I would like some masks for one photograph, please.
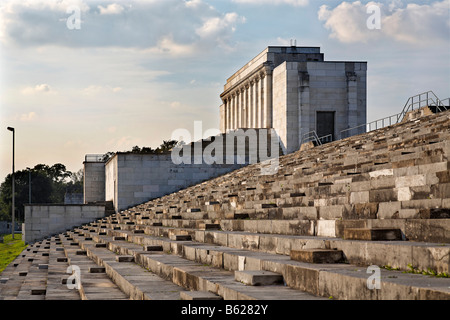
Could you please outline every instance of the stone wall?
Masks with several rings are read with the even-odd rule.
[[[174,164],[170,154],[159,154],[161,155],[150,154],[116,153],[105,165],[105,191],[106,201],[113,201],[116,212],[147,201],[151,199],[163,196],[198,183],[224,174],[241,167],[241,164],[184,164]]]
[[[105,162],[90,162],[86,161],[82,164],[84,164],[84,203],[88,203],[98,201],[105,201]]]
[[[63,232],[77,226],[94,221],[105,216],[105,205],[72,205],[50,204],[35,204],[31,205],[25,204],[25,223],[23,224],[22,239],[27,243],[31,243],[52,235]]]
[[[285,62],[274,69],[273,76],[273,126],[280,138],[284,154],[299,150],[303,135],[313,130],[317,131],[317,112],[322,111],[334,112],[334,131],[333,136],[334,140],[339,139],[342,130],[358,126],[366,123],[366,76],[367,64],[363,62],[333,62],[324,61],[320,62]],[[359,134],[365,127],[361,127],[360,131],[351,134]]]

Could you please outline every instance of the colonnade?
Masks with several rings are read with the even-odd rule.
[[[230,90],[222,99],[224,107],[224,127],[225,131],[243,128],[270,128],[272,124],[272,73],[265,69],[264,70],[243,81]]]

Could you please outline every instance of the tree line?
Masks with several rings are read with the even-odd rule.
[[[137,154],[162,154],[170,152],[174,147],[180,146],[184,144],[184,142],[183,141],[171,140],[163,140],[163,142],[160,146],[155,149],[151,147],[144,147],[134,146],[131,151],[126,151],[124,152],[129,152]],[[106,161],[105,162],[115,154],[114,152],[108,152],[103,155],[102,161]]]
[[[22,222],[24,218],[24,204],[33,203],[64,203],[64,197],[66,193],[83,193],[83,170],[81,169],[77,172],[72,172],[67,170],[65,165],[58,163],[51,166],[43,164],[37,164],[34,168],[21,170],[16,171],[14,175],[15,185],[15,219]],[[0,186],[0,221],[11,221],[12,203],[12,175],[11,173],[6,176],[4,181]],[[31,177],[31,200],[29,196],[30,184]]]
[[[38,164],[33,168],[16,171],[14,176],[15,184],[15,219],[22,222],[24,218],[24,204],[32,203],[36,204],[53,203],[64,203],[64,198],[66,193],[83,193],[83,168],[76,172],[72,172],[67,170],[65,165],[58,163],[51,166],[43,164]],[[8,174],[3,182],[0,186],[0,221],[11,221],[12,203],[12,174]],[[176,146],[184,144],[175,140],[163,140],[163,143],[157,148],[134,146],[130,152],[141,154],[161,154],[169,152]],[[106,161],[116,153],[108,152],[103,155],[102,161]],[[31,200],[29,195],[30,185],[29,181],[31,177]]]

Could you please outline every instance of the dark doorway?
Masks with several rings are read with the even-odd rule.
[[[319,137],[323,137],[331,134],[331,139],[326,139],[333,141],[334,139],[334,133],[335,127],[334,129],[335,119],[335,113],[334,111],[330,112],[319,111],[317,112],[316,123],[316,132],[318,136]]]

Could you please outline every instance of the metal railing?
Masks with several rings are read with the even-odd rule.
[[[407,112],[427,106],[436,108],[435,112],[440,112],[445,111],[449,109],[450,102],[450,98],[447,98],[441,101],[432,91],[428,91],[411,97],[409,97],[403,109],[400,113],[376,120],[363,124],[343,130],[340,133],[339,139],[343,139],[351,136],[379,129],[396,124],[402,121],[405,116]],[[361,129],[364,128],[365,130]]]
[[[448,98],[444,99],[440,100],[440,101],[445,109],[445,110],[449,110],[450,106],[450,98]]]
[[[407,112],[427,106],[431,106],[435,107],[437,112],[441,112],[447,110],[446,106],[442,102],[434,93],[433,91],[429,91],[410,97],[407,101],[401,113],[398,114],[397,120],[396,124],[402,121]]]
[[[342,130],[340,133],[340,139],[343,139],[354,135],[372,131],[375,130],[383,128],[397,123],[397,119],[400,114],[396,114],[391,116],[390,116],[376,120],[350,128]],[[356,133],[352,134],[351,135],[351,131],[356,131]],[[366,130],[361,130],[364,126]]]
[[[315,130],[310,131],[302,135],[301,145],[302,144],[312,141],[316,141],[316,145],[320,145],[333,141],[333,137],[332,134],[326,135],[327,136],[318,137],[318,136]]]
[[[105,155],[103,154],[89,154],[85,155],[85,162],[105,162]]]

